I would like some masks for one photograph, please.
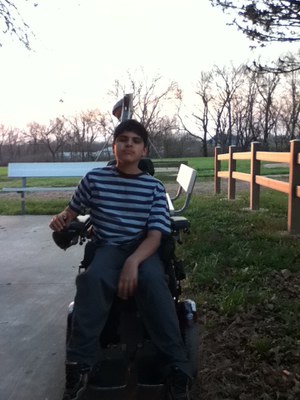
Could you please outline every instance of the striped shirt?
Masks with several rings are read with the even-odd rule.
[[[81,180],[70,201],[69,206],[72,210],[79,214],[84,212],[87,207],[89,210],[92,224],[95,236],[100,240],[113,245],[126,244],[145,237],[147,231],[153,230],[157,230],[164,234],[170,234],[170,221],[168,205],[164,186],[161,182],[152,176],[144,172],[137,175],[126,175],[119,172],[115,166],[106,166],[108,167],[94,169],[87,173],[85,177]]]

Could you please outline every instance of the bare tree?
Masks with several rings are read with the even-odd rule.
[[[93,145],[96,141],[101,136],[105,138],[107,137],[108,132],[112,133],[112,128],[109,123],[105,114],[103,114],[98,110],[89,110],[67,119],[68,127],[68,134],[69,142],[71,142],[77,153],[80,153],[80,157],[82,161],[92,158],[92,149]]]
[[[211,87],[213,78],[213,74],[211,70],[210,72],[202,72],[198,81],[196,85],[196,94],[200,99],[200,105],[196,105],[197,112],[192,113],[192,117],[193,117],[195,121],[195,125],[199,130],[200,134],[194,132],[189,128],[184,120],[180,115],[180,108],[178,111],[179,117],[183,127],[184,131],[201,142],[202,152],[203,156],[206,157],[208,156],[208,147],[209,125],[209,115],[210,111],[209,107],[214,98]]]
[[[140,121],[147,128],[151,140],[154,140],[156,135],[160,135],[162,132],[160,127],[165,125],[160,122],[171,112],[175,113],[176,107],[181,99],[181,91],[179,88],[177,83],[173,81],[172,82],[164,83],[161,76],[159,75],[149,79],[145,74],[143,70],[135,73],[128,71],[126,80],[122,83],[118,80],[115,81],[115,88],[109,93],[116,99],[121,97],[126,93],[133,92],[133,107],[134,113],[133,117]]]
[[[210,0],[213,6],[221,7],[223,12],[230,15],[231,20],[231,24],[236,26],[240,31],[253,41],[254,45],[256,44],[263,46],[271,42],[298,42],[300,39],[300,12],[299,1],[286,0]],[[258,64],[255,65],[259,71],[283,73],[298,69],[300,68],[300,60],[291,59],[288,55],[280,58],[274,65],[269,66]]]
[[[277,111],[274,105],[275,99],[275,91],[281,78],[277,74],[271,73],[266,74],[258,74],[256,78],[257,85],[257,89],[261,99],[259,103],[260,115],[260,124],[262,132],[262,140],[264,148],[268,149],[268,141],[273,129],[275,128],[276,122],[278,116]]]
[[[27,129],[23,134],[25,139],[27,139],[29,147],[34,159],[37,157],[40,150],[40,147],[41,133],[44,129],[44,127],[36,122],[32,122],[28,124],[27,125]]]
[[[180,156],[176,145],[178,142],[178,138],[180,134],[180,129],[178,120],[176,115],[169,117],[165,116],[160,119],[157,128],[157,132],[152,142],[152,146],[150,148],[150,156],[157,156],[157,155],[165,157],[176,157]]]
[[[21,141],[21,137],[19,129],[9,128],[6,131],[6,144],[5,148],[8,155],[8,159],[12,161],[16,160],[19,150],[18,144],[19,145]]]
[[[7,139],[7,130],[3,124],[1,124],[0,127],[0,163],[3,164],[5,163],[4,157],[4,153],[3,149],[6,143]]]
[[[50,153],[52,161],[56,161],[58,157],[59,150],[62,148],[66,141],[66,136],[64,126],[64,122],[60,117],[50,121],[48,126],[42,125],[35,122],[28,124],[28,131],[24,134],[26,138],[28,138],[32,148],[33,148],[33,153],[41,157],[43,151],[41,148],[41,144],[45,151]]]
[[[256,74],[250,71],[246,70],[244,71],[245,77],[243,84],[237,92],[233,102],[234,127],[236,138],[236,145],[245,150],[249,149],[251,141],[258,140],[260,133],[257,124],[257,99],[258,93],[256,79]]]
[[[43,125],[36,122],[33,122],[27,125],[27,131],[23,133],[25,138],[26,138],[31,150],[32,154],[32,158],[37,159],[45,159],[45,152],[49,152],[53,161],[55,161],[58,157],[58,153],[66,141],[66,137],[64,129],[64,123],[62,119],[58,118],[50,121],[48,126]]]
[[[232,15],[232,24],[236,25],[241,31],[251,39],[263,44],[267,42],[286,42],[299,41],[300,23],[300,12],[299,1],[285,0],[210,0],[212,5],[221,7],[224,11]]]
[[[1,30],[4,34],[8,33],[19,40],[27,49],[30,49],[30,35],[33,35],[30,31],[29,25],[25,22],[20,13],[15,1],[6,0],[2,0],[0,3],[0,12]],[[33,0],[24,0],[30,4],[35,7],[38,5],[38,2]],[[0,41],[0,47],[3,45]]]
[[[226,67],[221,68],[217,66],[214,67],[214,79],[216,88],[215,105],[215,116],[216,142],[221,145],[222,148],[233,144],[233,127],[235,122],[233,118],[233,114],[232,110],[234,98],[238,90],[242,85],[245,77],[244,72],[246,67],[242,65],[236,68],[232,65],[230,68]]]
[[[281,113],[281,118],[286,134],[287,140],[292,140],[300,137],[299,121],[300,109],[300,71],[294,71],[286,75],[286,80],[284,85],[283,94],[281,97],[282,102]]]

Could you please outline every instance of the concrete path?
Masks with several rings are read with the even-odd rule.
[[[1,356],[0,369],[0,400],[61,400],[64,382],[64,346],[66,317],[68,303],[73,299],[75,291],[74,280],[77,273],[77,266],[82,256],[83,246],[75,246],[65,252],[57,247],[52,240],[48,224],[51,217],[45,216],[0,216],[0,247],[1,251],[0,266],[0,352]]]
[[[0,372],[0,400],[61,400],[64,386],[65,331],[68,302],[73,300],[75,289],[74,281],[78,270],[78,265],[82,257],[84,248],[78,245],[70,248],[65,252],[57,247],[52,240],[51,231],[48,227],[50,216],[26,216],[0,216],[0,247],[1,251],[0,264]],[[125,400],[139,399],[144,400],[155,400],[161,398],[162,390],[154,389],[139,389],[131,384],[127,389],[115,391],[87,391],[81,400]]]

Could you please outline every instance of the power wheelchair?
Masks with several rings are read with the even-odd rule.
[[[143,324],[142,319],[137,310],[134,299],[122,300],[116,297],[104,329],[98,339],[103,353],[101,359],[94,369],[91,374],[90,385],[95,389],[118,389],[126,387],[130,379],[130,372],[134,371],[136,383],[140,386],[163,386],[162,365],[162,360],[158,351],[153,344]],[[195,379],[198,369],[199,329],[195,302],[190,299],[181,299],[181,282],[186,278],[182,259],[181,261],[176,255],[176,246],[182,243],[182,235],[189,232],[190,223],[184,216],[171,216],[171,235],[163,239],[159,251],[162,260],[165,266],[165,271],[168,277],[169,287],[174,300],[181,331],[187,353],[192,375]],[[60,232],[53,232],[53,239],[58,246],[65,250],[75,244],[85,245],[84,256],[79,266],[79,273],[83,272],[91,262],[95,248],[90,236],[90,221],[88,217],[84,220],[78,218],[70,223],[68,228]],[[73,309],[74,304],[72,301],[69,306],[67,320],[66,341],[68,341],[71,334]],[[150,160],[142,160],[142,169],[149,169]]]
[[[162,357],[152,342],[142,321],[142,316],[138,313],[134,298],[127,300],[122,300],[116,297],[105,326],[99,338],[99,344],[102,350],[101,358],[92,371],[88,386],[94,390],[122,389],[127,387],[133,380],[138,387],[164,387],[163,364]],[[199,327],[197,319],[197,311],[195,302],[190,299],[181,299],[182,290],[181,283],[186,277],[182,260],[176,256],[176,246],[182,243],[182,236],[190,231],[190,223],[185,217],[176,215],[171,217],[171,234],[162,240],[159,252],[165,267],[165,272],[168,278],[169,285],[175,304],[179,323],[190,366],[190,370],[193,378],[197,375],[199,359]],[[79,266],[79,274],[87,269],[93,257],[95,246],[91,238],[91,226],[89,216],[84,219],[80,217],[70,223],[67,229],[59,232],[53,232],[53,240],[59,247],[65,250],[73,245],[80,244],[85,244],[84,256]],[[70,338],[72,327],[72,321],[74,302],[70,302],[68,310],[66,336],[66,342]],[[155,170],[150,159],[142,159],[138,168],[153,175]],[[123,109],[125,103],[126,95],[123,102]]]

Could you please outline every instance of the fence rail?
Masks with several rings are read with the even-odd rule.
[[[236,191],[236,180],[248,182],[250,185],[250,210],[259,210],[260,194],[260,188],[261,186],[288,194],[288,214],[287,229],[290,234],[300,234],[300,140],[292,140],[290,143],[290,152],[274,152],[260,151],[260,142],[253,142],[251,145],[251,151],[247,152],[237,152],[236,146],[230,146],[228,153],[222,155],[220,147],[215,147],[215,167],[214,171],[215,193],[217,194],[221,192],[221,179],[228,178],[228,199],[235,199]],[[289,181],[285,182],[264,176],[260,175],[261,163],[262,161],[266,162],[289,163]],[[236,171],[236,160],[250,160],[250,173],[244,173]],[[221,161],[228,161],[228,170],[221,171]]]

